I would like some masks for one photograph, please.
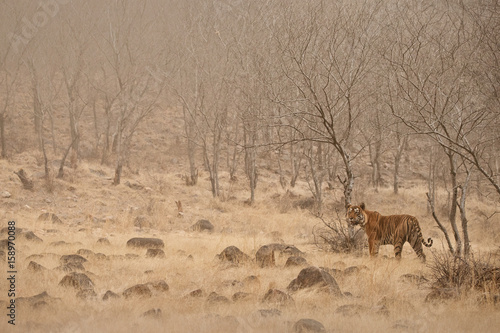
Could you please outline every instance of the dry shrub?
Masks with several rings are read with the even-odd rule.
[[[458,257],[448,252],[433,253],[433,261],[429,266],[431,270],[434,289],[454,289],[458,293],[462,293],[472,289],[484,292],[498,293],[500,287],[500,268],[491,263],[491,257],[486,258],[480,257],[476,257],[472,254],[467,257]]]
[[[314,211],[318,211],[318,205],[316,201],[313,197],[303,197],[300,195],[295,194],[288,190],[283,196],[278,195],[273,197],[278,203],[279,210],[281,214],[289,213],[293,209],[301,209]]]
[[[318,247],[326,251],[337,253],[351,253],[360,254],[366,247],[366,243],[364,239],[364,232],[362,229],[354,230],[353,234],[349,233],[349,228],[346,221],[341,218],[337,210],[336,211],[336,219],[330,221],[326,221],[320,216],[318,216],[322,223],[314,227],[313,232],[315,243]]]

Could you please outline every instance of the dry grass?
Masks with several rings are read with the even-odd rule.
[[[200,174],[200,183],[194,187],[186,187],[180,172],[134,174],[125,172],[123,185],[111,186],[112,169],[92,163],[83,163],[75,170],[68,168],[64,179],[54,179],[51,192],[46,189],[42,179],[35,176],[41,169],[28,153],[7,161],[0,161],[0,181],[12,196],[3,200],[0,207],[2,226],[9,220],[16,220],[17,227],[28,228],[43,240],[42,244],[19,240],[17,256],[19,274],[17,282],[18,296],[32,296],[45,291],[56,300],[36,309],[20,305],[15,329],[7,326],[5,317],[0,323],[0,331],[35,332],[259,332],[286,332],[300,318],[312,318],[322,322],[328,331],[407,332],[433,331],[446,332],[468,331],[496,332],[500,327],[497,304],[463,297],[440,302],[425,303],[426,295],[432,290],[430,282],[417,283],[400,279],[405,273],[431,278],[431,269],[419,261],[408,245],[404,247],[402,261],[394,261],[392,246],[381,247],[379,259],[368,259],[367,250],[360,256],[322,251],[315,246],[312,231],[318,220],[306,209],[301,209],[288,200],[283,206],[284,191],[278,188],[274,174],[261,175],[257,202],[251,208],[243,202],[249,197],[244,179],[225,188],[225,201],[211,198],[206,174]],[[275,268],[259,268],[254,262],[232,267],[221,263],[216,257],[226,246],[234,245],[251,257],[263,245],[282,241],[305,251],[308,264],[333,269],[344,270],[352,266],[367,266],[352,274],[336,276],[341,291],[353,295],[340,298],[309,291],[293,293],[294,305],[280,308],[281,316],[264,317],[257,311],[274,307],[262,302],[263,295],[271,288],[284,290],[300,271],[300,267],[284,268],[287,257],[277,255]],[[441,235],[436,232],[431,218],[427,214],[423,188],[402,189],[397,197],[388,189],[382,189],[377,193],[366,191],[357,199],[367,202],[367,208],[390,214],[402,211],[418,217],[425,236],[435,237],[435,246],[430,251],[440,252]],[[80,248],[107,255],[103,261],[91,256],[84,265],[87,275],[94,281],[97,298],[88,300],[76,298],[76,292],[57,285],[66,273],[56,270],[61,255],[76,253]],[[122,299],[101,301],[107,289],[119,294],[132,285],[164,279],[170,287],[169,291],[146,299]],[[145,258],[146,251],[127,248],[125,244],[131,237],[157,237],[164,241],[166,258]],[[231,299],[233,294],[240,291],[252,294],[248,300],[212,305],[205,300],[212,291]],[[17,170],[21,165],[35,178],[35,192],[22,190],[12,170]],[[215,225],[213,234],[190,232],[190,226],[203,217]],[[471,202],[470,221],[482,221],[481,213],[490,214],[491,206]],[[37,220],[42,212],[56,213],[64,223],[60,224]],[[471,239],[479,241],[485,234],[479,222],[471,222]],[[310,195],[304,183],[292,189],[302,200]],[[31,259],[47,268],[45,272],[31,272],[27,268]],[[163,312],[160,318],[143,317],[142,313],[157,307]],[[0,281],[0,302],[7,302],[6,281],[3,277]],[[150,224],[140,228],[133,225],[137,216],[144,216]],[[182,200],[185,215],[178,217],[174,200]],[[336,310],[352,304],[360,309],[343,314]],[[200,298],[186,297],[190,292],[201,288],[205,295]],[[252,275],[258,276],[259,283],[242,284],[243,279]],[[332,193],[326,200],[325,207],[334,207],[336,194]],[[99,245],[96,240],[106,236],[111,245]],[[39,258],[28,258],[34,254],[45,254]],[[125,258],[126,254],[136,254],[135,258]],[[142,188],[131,188],[125,181]],[[53,245],[59,241],[66,241],[65,245]]]

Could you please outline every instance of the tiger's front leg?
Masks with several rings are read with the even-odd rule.
[[[379,251],[380,241],[375,239],[376,238],[369,238],[369,249],[370,255],[371,257],[375,257],[377,256]]]

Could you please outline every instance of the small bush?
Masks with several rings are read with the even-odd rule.
[[[314,228],[313,233],[316,245],[326,251],[337,253],[356,253],[360,254],[367,245],[364,238],[364,232],[362,229],[354,230],[351,236],[347,222],[342,219],[336,210],[337,219],[330,221],[326,221],[320,216],[317,217],[322,221],[319,225]]]
[[[458,257],[453,255],[448,252],[443,253],[433,253],[434,259],[429,266],[431,270],[434,289],[454,289],[459,294],[473,289],[484,292],[497,292],[500,288],[500,267],[497,267],[490,263],[490,258],[486,258],[476,257],[472,254],[467,257]]]

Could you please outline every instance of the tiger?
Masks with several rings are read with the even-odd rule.
[[[363,203],[357,206],[349,204],[347,207],[347,222],[354,226],[358,225],[365,230],[368,238],[370,256],[375,257],[378,253],[380,245],[392,244],[394,247],[395,257],[400,260],[404,242],[408,241],[419,258],[425,263],[426,257],[423,252],[422,243],[427,247],[431,247],[433,243],[432,239],[428,238],[427,243],[423,238],[422,233],[417,218],[409,215],[397,215],[383,216],[379,213],[375,211],[369,211],[365,209],[365,204]]]

